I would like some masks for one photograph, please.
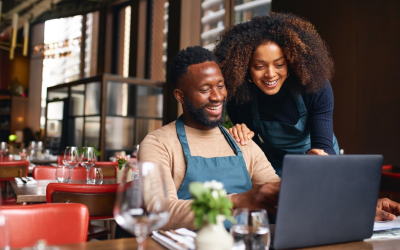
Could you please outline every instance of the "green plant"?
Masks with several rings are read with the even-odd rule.
[[[116,157],[117,159],[119,170],[122,170],[123,166],[128,162],[126,157],[124,156],[118,156]]]
[[[85,140],[84,145],[84,147],[93,147],[94,149],[95,154],[98,158],[99,157],[101,156],[101,152],[97,149],[97,144],[94,143],[89,145],[88,144],[87,140]],[[78,153],[81,154],[81,151]]]
[[[231,210],[233,206],[232,202],[229,199],[226,192],[223,188],[223,184],[214,180],[210,182],[204,182],[204,184],[200,182],[192,182],[189,186],[189,190],[193,198],[191,208],[194,212],[195,216],[195,225],[198,229],[202,226],[205,220],[212,224],[216,224],[217,223],[216,219],[217,215],[224,215],[227,220],[234,221],[233,217],[231,215]]]
[[[229,117],[227,112],[225,112],[225,115],[224,120],[222,125],[227,129],[231,128],[232,126],[233,128],[233,124]]]

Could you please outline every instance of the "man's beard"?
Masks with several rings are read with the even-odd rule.
[[[213,121],[209,119],[206,113],[205,109],[205,105],[199,108],[196,108],[185,96],[184,98],[184,103],[186,107],[191,118],[197,123],[208,128],[214,128],[222,124],[223,123],[226,107],[227,102],[226,99],[223,100],[222,107],[221,117],[217,120]]]

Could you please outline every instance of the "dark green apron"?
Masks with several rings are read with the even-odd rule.
[[[308,123],[307,124],[308,113],[302,97],[300,94],[293,94],[293,97],[296,103],[300,116],[300,118],[296,125],[291,125],[277,121],[262,121],[259,116],[259,112],[257,99],[257,95],[254,90],[251,106],[252,106],[253,123],[257,132],[264,142],[266,147],[264,151],[268,159],[276,171],[276,172],[281,178],[282,168],[282,161],[285,153],[294,154],[304,154],[307,150],[311,149],[310,127]],[[337,140],[333,133],[333,147],[336,153],[339,154],[339,148]]]
[[[187,200],[192,198],[189,192],[189,184],[192,182],[202,182],[215,180],[224,184],[224,188],[228,194],[235,193],[242,193],[251,189],[252,189],[252,184],[242,153],[240,149],[226,130],[221,126],[219,127],[231,147],[235,153],[236,156],[217,157],[211,158],[206,158],[199,156],[192,156],[190,152],[183,121],[183,116],[180,116],[176,123],[176,128],[179,139],[183,149],[185,158],[187,165],[186,173],[183,181],[177,193],[179,199]],[[219,145],[210,145],[210,147],[216,147]]]

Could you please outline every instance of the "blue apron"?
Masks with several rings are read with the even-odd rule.
[[[190,152],[183,121],[183,116],[180,116],[176,123],[176,128],[179,139],[183,149],[185,158],[187,165],[186,173],[183,181],[177,193],[178,199],[190,200],[191,196],[189,192],[189,184],[196,181],[201,182],[215,180],[224,184],[224,188],[228,194],[235,193],[242,193],[251,189],[252,189],[252,184],[242,153],[240,149],[226,130],[221,126],[219,126],[227,141],[235,153],[236,156],[217,157],[211,158],[206,158],[199,156],[192,156]],[[217,145],[209,145],[211,147]]]
[[[300,115],[300,118],[296,125],[291,125],[277,121],[262,121],[259,116],[259,112],[257,98],[257,93],[253,92],[253,98],[251,104],[252,107],[253,123],[257,132],[264,142],[266,147],[264,151],[268,159],[276,171],[276,172],[281,178],[283,157],[285,153],[294,154],[304,154],[307,150],[311,149],[310,127],[307,121],[308,113],[302,97],[300,94],[293,94],[293,97]],[[333,147],[336,153],[339,154],[339,148],[337,140],[333,133]]]

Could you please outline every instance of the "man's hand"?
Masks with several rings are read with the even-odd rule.
[[[236,142],[240,143],[243,146],[247,144],[249,140],[253,138],[255,134],[254,133],[254,132],[247,128],[248,127],[244,124],[237,124],[228,130],[230,134]]]
[[[310,155],[328,155],[324,150],[320,149],[312,149],[308,151],[307,154]]]
[[[241,208],[256,209],[263,208],[272,214],[276,214],[277,208],[278,199],[280,188],[280,182],[273,183],[267,183],[256,187],[246,192],[240,194],[236,194],[231,197],[231,200],[235,208]]]
[[[376,212],[375,221],[390,220],[394,220],[396,217],[400,215],[400,204],[391,200],[387,198],[378,199],[378,200]]]

